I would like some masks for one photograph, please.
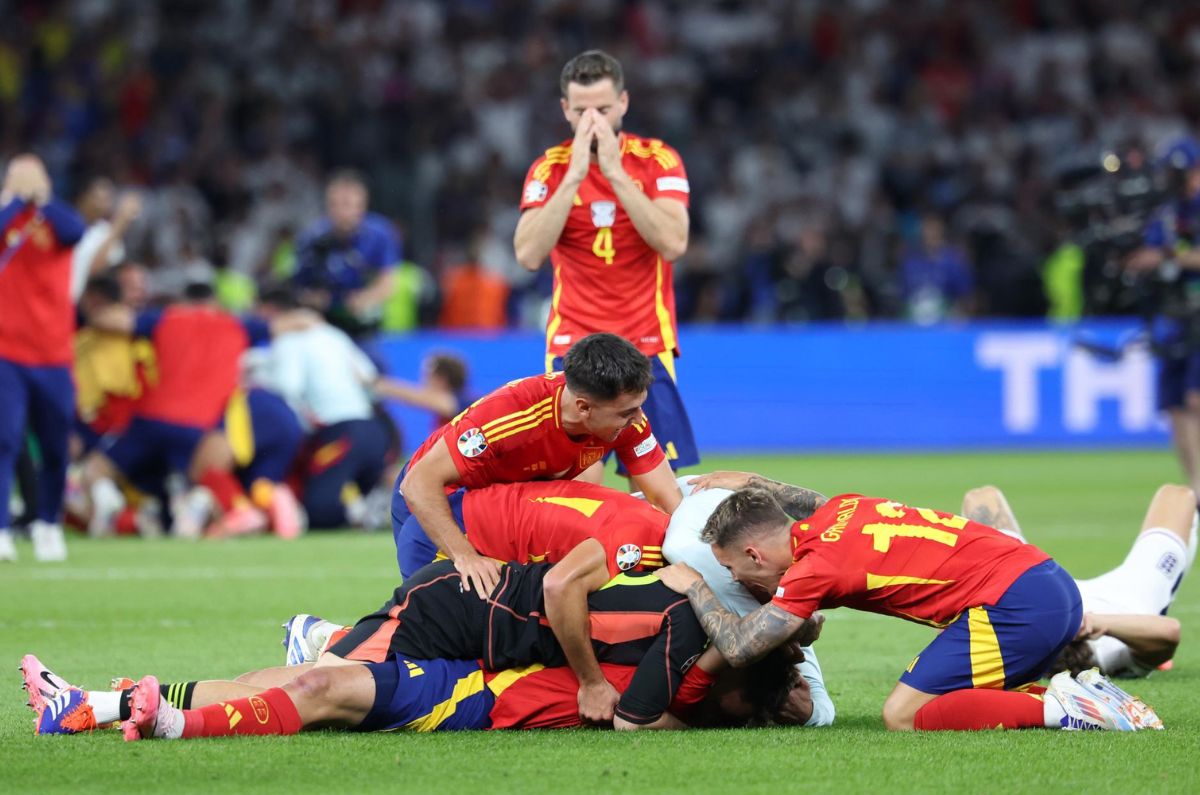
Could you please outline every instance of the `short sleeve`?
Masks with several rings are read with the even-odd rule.
[[[562,168],[554,168],[559,162],[564,166],[569,163],[570,149],[565,147],[555,147],[534,162],[528,171],[523,186],[520,207],[522,211],[543,206],[554,192],[561,180]]]
[[[690,195],[690,186],[682,160],[676,151],[663,143],[652,159],[653,165],[651,171],[654,177],[643,188],[650,199],[667,198],[679,201],[689,207]]]
[[[462,413],[443,428],[442,435],[459,475],[459,484],[471,488],[478,488],[492,484],[500,450],[487,439],[481,426],[490,419],[477,403]]]
[[[788,612],[801,618],[807,619],[820,607],[820,603],[829,587],[828,581],[816,573],[811,565],[802,560],[792,564],[783,575],[779,586],[771,603]]]
[[[648,418],[643,414],[640,420],[635,422],[621,433],[614,448],[618,457],[631,476],[642,475],[654,469],[665,459],[665,455],[652,432]]]

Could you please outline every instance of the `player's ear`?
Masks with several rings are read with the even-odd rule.
[[[567,99],[564,97],[560,99],[560,105],[565,119],[569,122],[571,121],[571,117],[568,103]]]
[[[621,111],[623,117],[628,110],[629,104],[629,98],[628,91],[623,89],[620,94],[618,99],[618,103]]]

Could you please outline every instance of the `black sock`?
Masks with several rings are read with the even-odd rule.
[[[129,720],[131,716],[131,711],[130,700],[132,688],[127,688],[121,692],[119,708],[119,720],[124,721]]]
[[[191,709],[192,696],[197,683],[196,681],[190,681],[181,683],[161,684],[160,689],[162,696],[172,705],[180,709]]]

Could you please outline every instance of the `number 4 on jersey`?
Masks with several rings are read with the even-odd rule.
[[[611,227],[602,227],[597,230],[592,249],[593,254],[604,261],[605,265],[612,265],[615,255],[615,249],[613,246],[613,237]]]

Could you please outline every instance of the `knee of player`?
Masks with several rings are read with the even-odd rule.
[[[914,714],[906,706],[890,698],[884,705],[882,711],[882,717],[886,728],[891,731],[912,731],[914,727]]]
[[[310,702],[320,702],[327,697],[332,687],[334,675],[329,668],[316,667],[309,670],[289,683],[286,688],[294,698],[303,699]]]
[[[1168,502],[1173,505],[1178,505],[1182,508],[1189,508],[1194,510],[1197,504],[1196,493],[1188,486],[1177,484],[1164,484],[1157,489],[1154,500]]]
[[[1181,641],[1181,630],[1182,626],[1180,621],[1172,617],[1163,617],[1166,619],[1163,623],[1162,641],[1166,644],[1173,648],[1177,648]]]

